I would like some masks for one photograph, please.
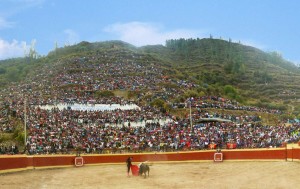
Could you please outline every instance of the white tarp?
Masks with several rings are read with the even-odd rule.
[[[59,110],[68,109],[68,108],[72,110],[91,111],[110,111],[118,109],[125,110],[139,109],[141,108],[134,104],[121,105],[119,104],[93,104],[95,105],[89,104],[59,104],[55,105],[51,105],[39,106],[41,109],[45,109],[49,110],[53,108],[58,108]]]

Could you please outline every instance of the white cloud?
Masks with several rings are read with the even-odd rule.
[[[9,21],[5,20],[5,18],[0,17],[0,30],[5,28],[9,28],[13,26],[13,23],[11,22],[7,22]]]
[[[35,7],[41,7],[46,0],[4,0],[0,0],[0,2],[3,1],[2,3],[3,5],[4,6],[0,7],[0,30],[13,27],[15,24],[15,22],[9,22],[7,19],[12,16],[18,14],[24,10]]]
[[[0,6],[0,13],[2,17],[5,16],[6,18],[19,14],[25,10],[35,8],[39,8],[43,7],[44,3],[47,0],[0,0],[0,2],[3,1],[2,6],[1,8]]]
[[[130,22],[128,23],[118,23],[111,25],[110,25],[103,30],[106,32],[111,33],[115,35],[121,40],[137,46],[149,45],[162,44],[164,45],[166,40],[169,39],[188,38],[192,38],[201,37],[198,35],[202,35],[201,32],[193,30],[178,29],[171,31],[163,31],[163,29],[162,25],[150,23],[136,22]]]
[[[66,35],[65,42],[67,45],[72,45],[78,43],[80,39],[79,34],[75,32],[76,31],[70,29],[66,29],[65,31],[64,29],[64,34]]]
[[[27,43],[23,41],[19,42],[16,40],[14,40],[11,42],[6,41],[0,38],[0,60],[17,57],[24,57],[25,52],[29,52],[28,51],[30,48],[30,46],[26,44]]]

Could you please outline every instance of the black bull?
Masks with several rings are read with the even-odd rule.
[[[148,165],[144,163],[142,163],[139,168],[139,175],[141,175],[141,177],[144,173],[144,178],[146,178],[147,174],[145,173],[148,173],[148,178],[149,176],[150,169]]]

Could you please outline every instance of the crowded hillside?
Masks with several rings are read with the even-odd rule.
[[[176,71],[164,65],[158,63],[158,60],[132,52],[130,53],[112,47],[111,51],[101,51],[85,56],[74,56],[58,59],[35,70],[31,76],[20,82],[11,82],[9,86],[1,89],[0,114],[0,127],[1,139],[0,154],[15,154],[19,153],[36,154],[71,153],[78,151],[85,153],[112,153],[162,151],[197,150],[235,148],[275,148],[280,147],[284,144],[298,142],[300,135],[300,123],[294,123],[287,126],[285,119],[279,119],[285,112],[281,109],[245,105],[236,100],[220,95],[212,95],[201,92],[195,92],[199,87],[199,83],[186,79],[172,77]],[[278,122],[270,124],[266,124],[261,116],[262,113],[278,117]],[[13,133],[14,141],[3,140],[8,133]],[[106,110],[102,107],[111,107]]]

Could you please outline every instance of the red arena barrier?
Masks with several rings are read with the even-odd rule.
[[[82,155],[80,159],[74,159],[78,156],[72,155],[38,155],[34,156],[20,155],[0,155],[0,173],[32,169],[44,168],[48,168],[80,166],[88,164],[109,164],[124,163],[128,156],[132,156],[135,162],[143,162],[147,161],[152,162],[173,162],[204,161],[209,161],[220,160],[224,161],[229,160],[276,160],[295,161],[300,159],[300,148],[294,148],[290,149],[284,148],[266,148],[262,149],[238,149],[222,150],[222,156],[214,154],[217,152],[214,150],[175,152],[168,152],[164,153],[160,152],[146,153],[116,154]]]

